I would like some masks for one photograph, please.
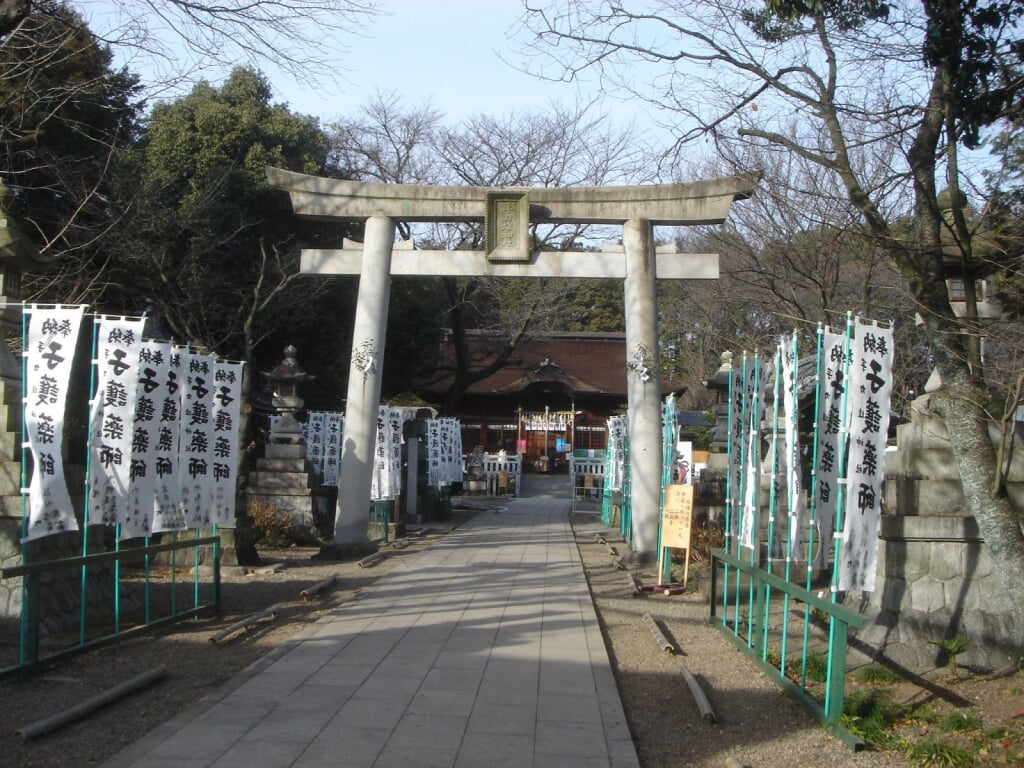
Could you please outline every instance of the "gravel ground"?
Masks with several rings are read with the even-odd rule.
[[[0,765],[33,768],[98,765],[300,631],[304,626],[349,600],[407,557],[436,542],[447,530],[435,530],[405,549],[388,550],[389,557],[372,568],[359,568],[358,563],[314,560],[315,548],[260,549],[265,568],[253,573],[231,568],[223,573],[223,615],[190,621],[67,661],[27,680],[0,680]],[[595,533],[603,529],[595,515],[575,516],[576,537],[640,759],[642,768],[722,768],[728,764],[759,768],[800,768],[910,765],[894,752],[854,752],[823,730],[708,623],[708,604],[697,593],[630,597],[625,573],[613,565],[606,546],[595,541]],[[160,664],[168,666],[165,680],[49,734],[24,742],[15,735],[19,729],[83,701]],[[1019,678],[959,692],[977,698],[979,706],[998,699],[1006,710],[1019,702],[1006,700],[1006,690],[1022,692]],[[277,616],[214,644],[209,639],[235,621],[276,604]],[[717,716],[713,725],[703,720],[681,672],[683,665],[699,680]],[[0,628],[0,667],[16,659],[16,639],[10,626]],[[321,596],[305,601],[299,593],[335,573],[338,583]],[[643,619],[649,613],[676,651],[670,654],[659,647]],[[476,511],[454,509],[451,525],[457,525]],[[636,573],[646,584],[655,581],[652,574]]]
[[[612,562],[607,546],[596,541],[595,534],[604,530],[596,516],[576,516],[576,537],[642,767],[647,768],[723,768],[731,757],[740,766],[805,768],[908,765],[893,753],[855,752],[827,732],[725,639],[717,627],[709,623],[709,603],[696,592],[667,596],[656,592],[632,598],[627,575]],[[685,668],[697,679],[714,712],[714,723],[705,721],[681,671]],[[649,615],[674,651],[663,651],[643,617]],[[655,570],[631,572],[647,585],[657,583]],[[626,545],[607,535],[607,542],[623,554]]]

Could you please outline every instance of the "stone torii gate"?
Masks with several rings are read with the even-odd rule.
[[[624,280],[626,321],[628,422],[631,456],[634,553],[641,558],[656,551],[662,465],[660,383],[656,278],[718,278],[717,254],[656,255],[651,227],[723,223],[733,201],[752,196],[761,175],[756,173],[685,184],[562,188],[498,188],[384,184],[322,178],[267,167],[269,185],[289,192],[296,215],[313,220],[364,220],[365,238],[361,248],[302,250],[301,272],[321,275],[354,274],[360,275],[345,415],[334,545],[340,548],[365,541],[391,275],[528,277],[535,278],[619,278]],[[531,223],[615,224],[623,226],[623,249],[617,252],[534,252],[528,231]],[[484,222],[485,251],[420,251],[395,246],[396,222]]]

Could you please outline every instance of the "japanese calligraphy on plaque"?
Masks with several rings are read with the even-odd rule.
[[[693,510],[693,499],[694,485],[667,485],[664,489],[664,502],[661,539],[663,547],[690,549]]]
[[[531,254],[529,231],[529,200],[527,192],[492,192],[487,195],[485,214],[485,250],[488,260],[504,262],[529,262]]]

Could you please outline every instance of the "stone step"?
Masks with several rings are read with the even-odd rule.
[[[268,443],[264,448],[264,456],[269,459],[304,459],[307,452],[307,448],[305,444]]]
[[[286,459],[278,458],[259,458],[257,461],[257,469],[262,472],[308,473],[311,468],[303,458],[290,458]]]
[[[250,476],[250,488],[269,489],[302,489],[307,491],[314,486],[311,479],[307,473],[253,472]]]

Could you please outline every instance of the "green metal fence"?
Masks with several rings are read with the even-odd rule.
[[[735,645],[834,734],[853,748],[862,748],[863,742],[841,727],[849,629],[862,626],[862,617],[823,597],[730,554],[721,548],[711,552],[712,562],[710,604],[712,618]]]
[[[18,663],[0,670],[0,679],[34,672],[45,666],[168,624],[220,611],[220,536],[198,537],[194,538],[132,547],[56,560],[41,561],[2,569],[0,579],[22,578],[22,600]],[[41,651],[41,597],[43,589],[67,586],[68,580],[53,579],[55,573],[80,570],[81,606],[77,641],[61,645],[55,640],[50,641],[59,647],[44,656]],[[86,597],[91,574],[92,579],[111,580],[110,618],[89,617]],[[193,550],[193,563],[198,564],[202,547],[211,547],[212,559],[208,582],[201,579],[201,568],[195,566],[191,580],[177,580],[176,553],[182,550]],[[153,579],[154,556],[161,553],[169,553],[169,579]],[[138,593],[138,604],[128,610],[122,599],[132,592]]]
[[[732,370],[729,389],[728,464],[723,548],[711,551],[711,615],[726,637],[836,735],[855,749],[864,744],[842,727],[848,641],[851,632],[862,626],[862,616],[840,605],[838,538],[843,534],[842,495],[846,481],[840,473],[836,518],[817,520],[819,438],[824,432],[822,400],[825,386],[841,392],[829,434],[836,435],[835,465],[841,474],[847,472],[845,457],[848,416],[845,387],[834,384],[849,382],[852,318],[848,317],[841,355],[823,349],[823,327],[817,327],[817,350],[806,362],[814,365],[814,376],[801,375],[796,332],[781,341],[775,354],[772,420],[766,425],[767,373],[758,356],[744,353],[741,368]],[[800,466],[798,399],[814,397],[813,441],[810,468]],[[768,499],[759,499],[764,462],[759,448],[766,433],[769,438],[770,477]],[[808,520],[804,520],[803,473],[809,474]],[[822,361],[830,355],[834,379],[826,382]],[[784,440],[780,440],[780,408],[784,413]],[[769,518],[762,524],[758,516],[766,511]],[[813,379],[813,392],[806,386]]]

